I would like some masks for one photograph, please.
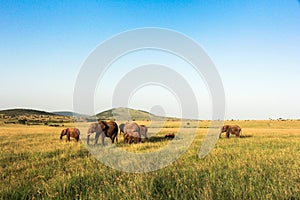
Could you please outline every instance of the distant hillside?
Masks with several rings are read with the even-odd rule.
[[[4,110],[0,111],[0,122],[6,124],[12,124],[33,125],[43,125],[56,126],[60,126],[57,124],[69,123],[74,121],[73,117],[56,114],[44,111],[35,110],[31,109],[7,109],[9,110]]]
[[[14,122],[19,120],[26,119],[32,121],[39,121],[44,122],[48,121],[56,122],[69,121],[73,119],[73,116],[82,118],[78,120],[89,121],[95,121],[95,116],[89,116],[81,114],[71,112],[72,111],[63,111],[49,112],[30,109],[9,109],[0,111],[1,119],[5,119],[7,121],[12,121]],[[112,119],[110,120],[127,121],[138,121],[157,120],[161,120],[172,119],[174,118],[159,116],[155,115],[146,111],[141,110],[137,110],[129,108],[113,108],[100,113],[96,114],[97,119],[105,120]]]
[[[36,110],[30,109],[9,109],[7,110],[2,110],[1,109],[0,114],[3,114],[9,116],[15,117],[22,116],[39,115],[45,115],[54,116],[58,114],[54,114],[49,112]]]
[[[155,119],[158,120],[166,118],[164,117],[155,115],[146,111],[138,110],[127,108],[114,108],[97,114],[96,117],[99,119],[106,120],[104,119],[122,120],[126,120],[124,121],[131,120],[151,120]]]
[[[52,112],[53,114],[58,115],[66,116],[71,117],[75,116],[76,117],[88,117],[88,115],[87,115],[76,113],[69,111],[55,111],[57,112]]]

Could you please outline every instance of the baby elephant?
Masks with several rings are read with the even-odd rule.
[[[69,141],[70,141],[70,137],[76,138],[74,139],[78,142],[80,136],[80,132],[79,129],[75,128],[65,128],[67,129],[63,129],[61,133],[60,139],[62,139],[63,136],[67,135],[66,142]]]
[[[241,135],[241,128],[237,125],[224,125],[222,128],[221,132],[220,133],[219,137],[221,137],[221,134],[224,132],[226,132],[226,137],[229,138],[230,134],[236,135],[236,137],[240,137]]]

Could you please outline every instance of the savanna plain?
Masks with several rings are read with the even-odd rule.
[[[210,121],[192,121],[183,125],[184,129],[180,130],[187,133],[193,128],[197,128],[196,135],[190,147],[178,160],[159,170],[145,173],[130,173],[118,171],[106,166],[93,157],[85,147],[84,140],[86,129],[81,129],[82,141],[76,142],[72,138],[70,143],[58,138],[63,127],[55,127],[40,125],[33,126],[12,124],[0,124],[0,199],[300,199],[300,120],[279,121],[275,120],[239,121],[228,121],[224,124],[238,124],[242,129],[242,137],[238,138],[232,135],[227,139],[224,133],[211,152],[203,160],[197,156],[208,129]],[[116,147],[135,152],[154,151],[168,144],[170,140],[164,139],[164,134],[175,133],[180,125],[179,121],[168,121],[162,129],[156,135],[142,143],[134,144],[124,144],[122,136],[118,136],[119,140]],[[154,134],[157,130],[150,127],[149,134]],[[68,123],[64,127],[71,127],[75,124]],[[139,124],[147,124],[147,121],[138,121]],[[110,146],[109,137],[104,140]]]

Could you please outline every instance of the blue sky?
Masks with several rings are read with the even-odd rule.
[[[215,64],[223,81],[226,97],[226,118],[243,119],[292,118],[300,118],[300,95],[299,91],[300,77],[300,2],[291,0],[283,1],[276,0],[270,1],[259,0],[245,1],[204,1],[197,1],[46,1],[0,1],[0,78],[1,90],[0,109],[20,107],[40,109],[49,111],[60,110],[72,110],[72,103],[74,84],[82,64],[91,52],[103,41],[121,32],[132,29],[147,27],[158,27],[171,29],[182,33],[193,39],[203,47]],[[106,102],[97,106],[97,111],[108,109]],[[149,108],[149,105],[132,103],[132,107]]]

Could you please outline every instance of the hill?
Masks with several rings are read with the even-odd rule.
[[[68,123],[73,121],[73,117],[61,115],[44,111],[35,110],[31,109],[16,109],[0,110],[0,124],[13,124],[34,125],[51,125],[56,124]]]
[[[2,110],[1,109],[0,114],[13,117],[23,116],[38,115],[42,115],[55,116],[59,114],[50,113],[50,112],[36,110],[30,109],[8,109],[6,110]]]
[[[52,114],[58,115],[71,117],[75,116],[76,117],[88,117],[88,115],[87,115],[76,113],[69,111],[56,111],[51,113],[54,113]]]
[[[129,108],[113,108],[99,113],[93,116],[83,115],[85,114],[74,113],[71,111],[61,111],[49,112],[37,110],[29,109],[16,109],[0,110],[1,119],[5,119],[8,124],[10,121],[14,123],[21,119],[26,119],[31,121],[36,120],[44,122],[47,121],[61,121],[62,119],[66,120],[70,120],[74,117],[79,118],[76,120],[85,121],[94,121],[96,116],[97,119],[106,120],[131,121],[147,121],[154,120],[154,121],[171,119],[172,120],[176,120],[176,118],[165,117],[163,116],[158,116],[146,111],[141,110],[137,110]]]
[[[127,121],[128,120],[137,121],[137,120],[141,121],[145,121],[153,119],[158,120],[162,120],[168,117],[158,116],[153,114],[149,112],[141,110],[137,110],[129,108],[114,108],[109,110],[101,112],[97,114],[96,115],[97,118],[103,120],[107,120],[107,119]]]

